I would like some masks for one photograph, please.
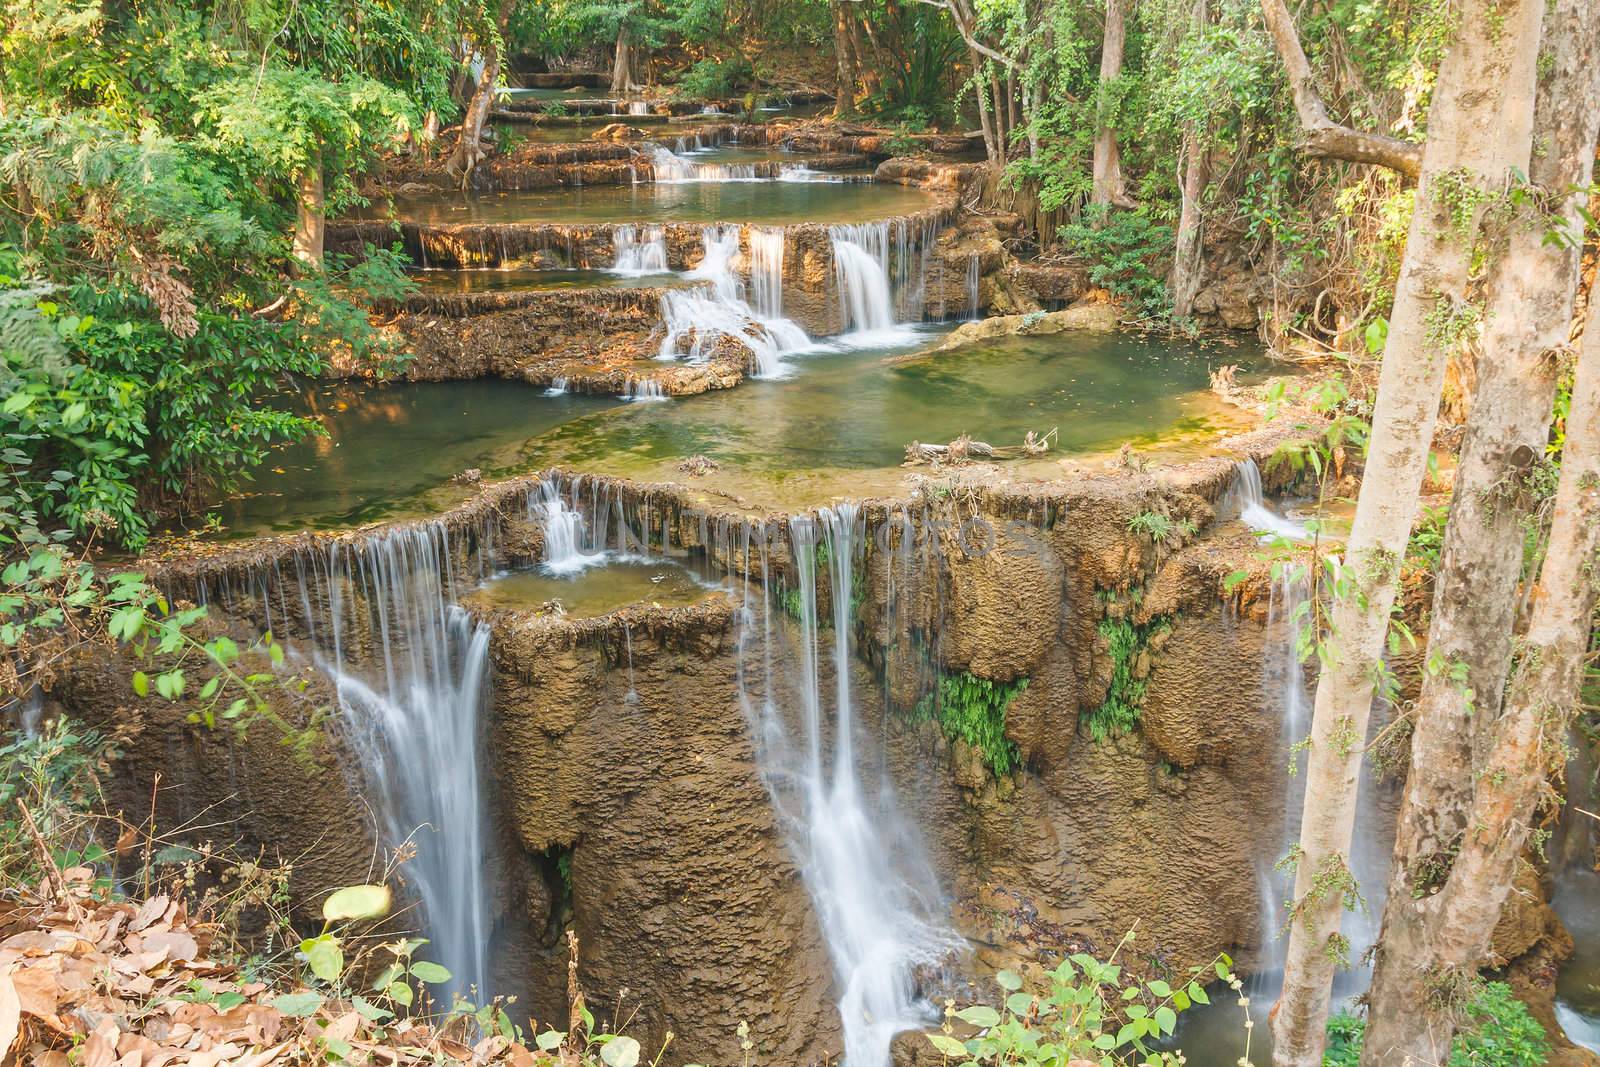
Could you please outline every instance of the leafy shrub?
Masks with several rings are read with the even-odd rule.
[[[1010,702],[1027,687],[1028,679],[1024,678],[1004,683],[977,676],[967,671],[941,673],[935,691],[924,696],[916,708],[916,718],[937,721],[948,738],[961,740],[980,750],[987,766],[997,777],[1009,774],[1021,765],[1020,753],[1016,745],[1005,736],[1005,715]]]
[[[1115,957],[1135,936],[1130,931],[1105,963],[1083,952],[1070,956],[1049,973],[1049,990],[1039,995],[1022,991],[1022,978],[1009,971],[998,972],[995,980],[1007,994],[1001,1009],[978,1004],[958,1011],[948,1001],[943,1032],[926,1035],[948,1063],[975,1064],[990,1063],[1034,1067],[1084,1060],[1108,1066],[1127,1063],[1167,1065],[1182,1063],[1180,1054],[1156,1051],[1149,1044],[1172,1036],[1179,1014],[1194,1004],[1210,1004],[1199,977],[1211,970],[1238,993],[1243,985],[1231,972],[1231,959],[1222,954],[1209,966],[1193,968],[1175,985],[1160,979],[1146,981],[1124,975]],[[954,1037],[951,1019],[979,1028],[976,1036],[962,1040]]]
[[[1105,701],[1085,716],[1083,722],[1096,742],[1132,731],[1138,727],[1148,679],[1135,677],[1137,659],[1145,650],[1151,638],[1170,629],[1170,623],[1161,617],[1139,627],[1126,619],[1108,619],[1101,621],[1098,633],[1106,640],[1113,665],[1112,677]]]
[[[1099,205],[1085,209],[1083,220],[1061,226],[1057,235],[1069,250],[1090,263],[1090,282],[1125,300],[1138,317],[1162,321],[1170,316],[1172,303],[1165,279],[1165,265],[1173,250],[1174,236],[1171,228],[1138,211],[1111,211]]]
[[[1544,1030],[1505,982],[1491,982],[1483,985],[1471,1002],[1466,1005],[1460,1028],[1452,1043],[1448,1067],[1536,1067],[1546,1062],[1551,1050]],[[1324,1067],[1358,1067],[1366,1026],[1365,1021],[1342,1012],[1330,1018],[1328,1025],[1328,1042],[1324,1058]]]
[[[751,64],[743,55],[736,55],[723,61],[708,57],[700,60],[681,74],[673,92],[678,97],[688,99],[704,99],[728,97],[734,94],[736,89],[748,83],[754,74]]]

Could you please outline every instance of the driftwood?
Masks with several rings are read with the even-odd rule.
[[[1005,460],[1035,457],[1049,450],[1051,439],[1057,435],[1057,428],[1041,436],[1032,431],[1027,432],[1024,442],[1019,446],[996,446],[972,439],[970,435],[964,434],[948,444],[929,444],[913,441],[905,447],[905,465],[959,465],[977,459]]]

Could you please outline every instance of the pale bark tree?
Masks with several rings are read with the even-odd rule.
[[[458,145],[447,165],[449,172],[465,186],[471,174],[486,155],[483,145],[483,134],[498,87],[505,35],[509,22],[513,0],[500,0],[496,23],[492,32],[483,34],[479,44],[484,53],[484,65],[460,128]]]
[[[1600,11],[1588,0],[1557,0],[1545,20],[1533,141],[1542,148],[1530,161],[1528,198],[1509,221],[1505,247],[1493,260],[1487,284],[1486,325],[1477,362],[1477,388],[1456,474],[1453,498],[1438,570],[1427,645],[1428,667],[1412,718],[1411,756],[1370,1000],[1363,1063],[1445,1062],[1454,1028],[1452,1014],[1427,988],[1451,981],[1451,968],[1474,969],[1488,949],[1488,934],[1460,960],[1442,955],[1447,904],[1469,890],[1456,885],[1474,875],[1452,861],[1472,825],[1473,795],[1486,787],[1475,769],[1500,718],[1502,694],[1511,660],[1524,546],[1523,529],[1532,501],[1525,480],[1544,450],[1579,277],[1585,191],[1592,176],[1600,109]],[[1469,892],[1504,900],[1506,886],[1480,885]]]
[[[851,26],[852,14],[848,6],[849,0],[832,0],[833,32],[836,68],[834,116],[843,116],[853,112],[858,73],[858,66]]]
[[[619,25],[615,44],[611,90],[615,94],[628,93],[638,88],[636,73],[636,64],[635,47],[627,26],[624,22]]]
[[[1210,180],[1210,149],[1207,130],[1191,128],[1185,131],[1183,141],[1183,169],[1180,185],[1181,204],[1170,283],[1175,315],[1181,318],[1191,315],[1203,280],[1203,194]],[[1209,18],[1207,0],[1196,0],[1192,22],[1196,32],[1203,32]]]
[[[1338,927],[1347,895],[1356,892],[1348,861],[1369,710],[1380,691],[1384,645],[1442,391],[1447,355],[1474,323],[1466,289],[1484,205],[1502,191],[1513,168],[1526,172],[1530,153],[1535,61],[1544,0],[1464,0],[1457,13],[1454,39],[1438,71],[1413,213],[1390,320],[1363,480],[1352,528],[1333,578],[1329,622],[1315,700],[1283,989],[1274,1017],[1274,1062],[1282,1067],[1319,1067],[1333,979],[1343,953]],[[1269,20],[1286,15],[1280,0],[1262,0]]]
[[[1091,200],[1094,205],[1131,207],[1135,206],[1126,194],[1121,167],[1120,148],[1108,100],[1114,83],[1121,76],[1126,44],[1126,18],[1133,0],[1106,0],[1100,71],[1099,75],[1100,103],[1092,163],[1093,182]]]
[[[1292,19],[1283,0],[1261,0],[1264,19],[1288,78],[1302,133],[1298,149],[1306,154],[1384,166],[1414,178],[1421,172],[1422,150],[1418,145],[1380,134],[1356,130],[1333,121],[1319,92],[1308,60],[1302,48]]]
[[[302,266],[311,271],[320,271],[324,263],[326,216],[324,179],[320,153],[314,153],[306,168],[297,179],[296,202],[296,223],[292,238],[292,253]]]

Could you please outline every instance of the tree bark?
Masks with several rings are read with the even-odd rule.
[[[320,272],[324,264],[325,232],[325,190],[320,155],[317,154],[297,179],[296,224],[292,240],[293,257],[309,272]]]
[[[1299,149],[1307,154],[1387,167],[1414,179],[1420,175],[1423,151],[1418,145],[1383,135],[1359,131],[1332,121],[1315,83],[1309,63],[1301,46],[1293,20],[1283,0],[1261,0],[1264,19],[1286,71],[1303,134]]]
[[[1452,504],[1438,571],[1427,647],[1429,664],[1413,716],[1411,756],[1371,994],[1363,1064],[1399,1066],[1407,1061],[1444,1062],[1455,1022],[1425,987],[1449,966],[1475,966],[1488,947],[1488,936],[1465,958],[1451,962],[1440,955],[1447,904],[1463,892],[1454,884],[1482,872],[1458,869],[1452,860],[1473,825],[1474,795],[1488,788],[1476,771],[1501,714],[1502,695],[1511,661],[1523,556],[1523,527],[1531,506],[1525,479],[1544,450],[1580,272],[1583,190],[1591,181],[1600,114],[1600,15],[1589,0],[1558,0],[1546,18],[1542,58],[1550,64],[1537,94],[1534,141],[1543,149],[1531,159],[1529,178],[1542,195],[1511,218],[1505,250],[1489,268],[1486,327],[1477,364],[1477,390],[1456,474]],[[1480,884],[1475,890],[1483,899],[1504,898],[1506,887]],[[1547,242],[1552,224],[1571,239]]]
[[[638,87],[634,72],[634,60],[632,43],[625,25],[619,25],[615,46],[611,91],[617,94],[630,92]]]
[[[857,59],[853,50],[849,24],[850,14],[845,0],[832,0],[833,16],[833,31],[836,63],[835,116],[843,116],[853,112],[858,70]]]
[[[1099,101],[1097,111],[1097,130],[1093,152],[1093,182],[1091,203],[1100,206],[1133,206],[1126,196],[1120,164],[1120,149],[1112,115],[1107,99],[1111,86],[1121,75],[1124,60],[1126,37],[1126,15],[1132,0],[1105,0],[1105,21],[1099,78]]]
[[[484,67],[461,124],[458,145],[447,166],[448,171],[464,186],[475,168],[485,155],[482,140],[483,129],[487,122],[497,88],[502,57],[504,35],[509,21],[512,0],[500,0],[496,26],[482,43],[485,51]]]
[[[1203,280],[1203,217],[1202,198],[1210,177],[1210,150],[1204,143],[1204,137],[1192,131],[1184,137],[1185,166],[1181,186],[1181,210],[1175,242],[1174,259],[1171,281],[1175,316],[1182,318],[1190,317]]]
[[[1526,172],[1530,153],[1535,61],[1544,0],[1463,0],[1454,39],[1437,75],[1414,210],[1396,292],[1380,378],[1366,465],[1352,529],[1331,581],[1332,594],[1313,717],[1283,991],[1274,1016],[1274,1063],[1282,1067],[1320,1067],[1333,977],[1343,946],[1337,933],[1347,893],[1357,891],[1349,863],[1358,781],[1371,704],[1380,690],[1381,658],[1442,391],[1447,353],[1470,327],[1467,286],[1477,230],[1487,201],[1501,192],[1512,167]]]

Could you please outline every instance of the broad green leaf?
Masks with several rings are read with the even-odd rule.
[[[965,1059],[969,1051],[963,1043],[947,1035],[938,1033],[931,1033],[926,1035],[936,1049],[943,1055],[947,1057],[957,1057]]]
[[[345,887],[334,891],[324,902],[322,909],[324,919],[328,922],[336,922],[377,919],[388,914],[392,903],[392,895],[388,886],[367,884]]]
[[[331,985],[337,984],[343,972],[344,958],[338,939],[330,934],[325,934],[302,944],[309,967],[316,976]]]
[[[408,1007],[412,1004],[414,997],[412,989],[406,984],[402,982],[393,982],[387,989],[387,995],[398,1004]]]
[[[352,998],[352,1005],[358,1013],[368,1020],[376,1022],[392,1016],[392,1012],[380,1006],[374,1004],[358,995]]]
[[[1162,1032],[1169,1035],[1174,1031],[1177,1020],[1176,1012],[1170,1007],[1164,1005],[1157,1008],[1154,1014],[1154,1019]]]
[[[970,1024],[982,1028],[993,1027],[999,1023],[1001,1015],[994,1009],[984,1005],[975,1005],[956,1013],[957,1017]]]
[[[451,972],[446,968],[436,963],[428,961],[414,961],[410,967],[410,974],[415,978],[429,984],[441,984],[449,982],[452,977]]]
[[[537,1035],[536,1044],[540,1050],[549,1052],[559,1047],[566,1037],[565,1033],[552,1030],[547,1030]]]
[[[636,1067],[640,1057],[640,1046],[637,1040],[626,1036],[618,1036],[601,1047],[600,1053],[602,1061],[609,1067]]]
[[[1022,985],[1022,978],[1010,970],[1001,970],[996,975],[996,981],[1002,988],[1009,992],[1019,990]]]
[[[133,690],[140,698],[148,697],[150,684],[148,675],[144,671],[136,670],[132,676],[132,686]]]
[[[283,1014],[294,1017],[306,1017],[316,1012],[323,1002],[323,996],[313,992],[281,995],[271,1000],[271,1006]]]
[[[1009,995],[1006,1001],[1006,1009],[1016,1015],[1026,1015],[1033,1006],[1034,998],[1030,994],[1018,991]]]

